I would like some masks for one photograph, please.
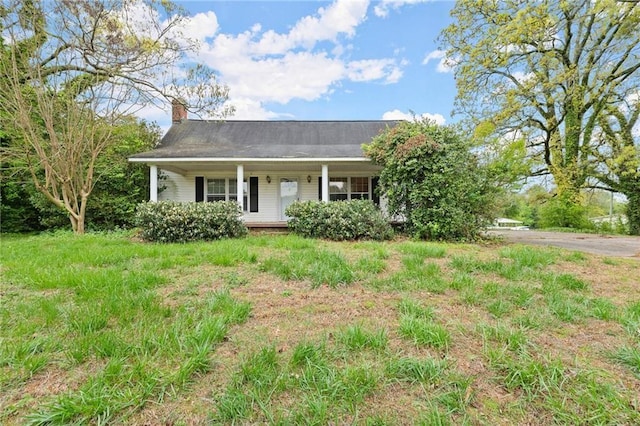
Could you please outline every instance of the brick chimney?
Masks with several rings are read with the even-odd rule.
[[[175,123],[180,123],[188,118],[186,109],[184,104],[176,99],[172,99],[172,121],[175,125]]]

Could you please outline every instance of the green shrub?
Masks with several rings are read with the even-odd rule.
[[[379,134],[368,144],[363,146],[364,153],[375,164],[382,166],[379,178],[380,193],[388,200],[388,214],[406,219],[404,226],[407,232],[421,239],[444,240],[463,240],[476,238],[492,214],[491,210],[497,187],[489,170],[482,165],[472,150],[473,144],[454,127],[444,126],[426,120],[413,122],[403,122]]]
[[[317,238],[325,238],[333,240],[345,240],[368,239],[381,240],[390,239],[393,234],[391,226],[371,201],[365,200],[351,200],[349,201],[339,201],[327,203],[318,201],[295,202],[286,209],[286,214],[291,218],[288,224],[289,228],[295,233],[306,237]]]
[[[587,218],[587,208],[573,200],[568,196],[558,196],[551,199],[539,208],[539,226],[542,228],[563,228],[586,229],[591,229],[594,225]]]
[[[139,204],[136,213],[136,224],[142,229],[142,236],[145,240],[159,242],[184,242],[200,240],[213,240],[223,238],[241,237],[246,235],[248,231],[241,219],[241,213],[237,203],[233,202],[200,203],[191,202],[160,201],[162,202],[148,202]]]

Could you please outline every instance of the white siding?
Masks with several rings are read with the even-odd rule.
[[[250,177],[258,177],[259,194],[258,203],[258,212],[245,212],[244,216],[245,222],[271,222],[280,221],[280,178],[298,179],[299,200],[303,201],[319,199],[318,179],[321,174],[321,170],[315,169],[307,172],[296,171],[292,172],[282,171],[256,172],[249,172],[245,171],[244,176],[248,181]],[[235,178],[235,172],[223,172],[201,171],[189,172],[183,175],[163,170],[163,174],[167,178],[159,180],[158,185],[165,188],[158,196],[158,200],[195,201],[195,178],[200,175],[206,178]],[[338,177],[369,176],[366,174],[354,172],[350,173],[338,172],[332,173],[329,165],[329,177]],[[267,175],[271,180],[270,184],[266,181]],[[205,182],[205,199],[206,197],[206,180]],[[312,177],[309,183],[307,176]]]
[[[161,201],[165,200],[184,201],[195,201],[195,176],[184,176],[170,171],[162,170],[161,173],[162,178],[158,180],[158,188],[164,188],[158,195],[158,200]]]

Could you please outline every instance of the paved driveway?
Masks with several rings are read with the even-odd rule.
[[[634,257],[640,259],[640,237],[635,236],[616,236],[593,234],[535,231],[531,230],[525,231],[509,231],[511,230],[498,231],[492,230],[487,232],[491,235],[501,235],[506,241],[516,243],[559,247],[579,251],[601,255],[623,257]]]

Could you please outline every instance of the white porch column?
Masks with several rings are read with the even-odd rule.
[[[237,165],[237,201],[240,207],[241,211],[244,211],[244,190],[243,192],[244,187],[243,183],[244,177],[244,170],[243,165]]]
[[[158,196],[158,179],[157,181],[158,174],[158,170],[156,165],[150,165],[150,201],[155,202],[157,202]]]
[[[324,164],[326,165],[322,165],[322,201],[325,202],[329,202],[329,184],[328,165]]]

